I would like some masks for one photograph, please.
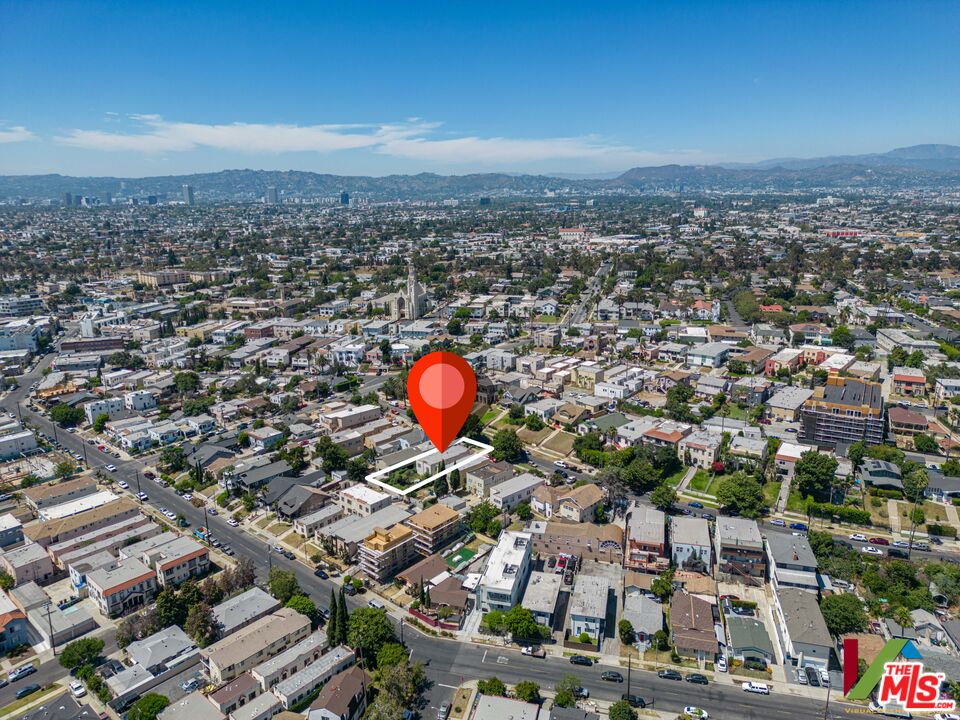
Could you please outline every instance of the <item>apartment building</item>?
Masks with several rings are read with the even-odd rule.
[[[631,509],[626,522],[626,546],[624,554],[624,567],[629,570],[658,574],[668,569],[670,561],[666,553],[666,538],[665,515],[661,510],[645,505],[641,505]]]
[[[86,581],[89,597],[94,600],[100,612],[106,617],[116,617],[147,604],[157,592],[156,572],[137,559],[127,559],[94,570],[86,574]]]
[[[180,536],[175,539],[144,552],[142,558],[156,571],[158,583],[161,587],[177,586],[192,577],[201,577],[206,574],[210,567],[209,552],[207,547],[187,537]]]
[[[365,484],[357,484],[340,491],[336,501],[345,514],[358,515],[362,517],[366,517],[387,507],[392,503],[394,496]]]
[[[515,531],[506,531],[501,534],[497,544],[489,556],[486,567],[476,587],[477,606],[484,613],[494,610],[508,610],[519,603],[525,589],[531,567],[532,537],[530,533]]]
[[[29,542],[19,547],[5,550],[0,556],[0,566],[14,581],[15,586],[31,581],[43,584],[52,578],[54,574],[54,566],[49,556],[43,547],[33,542]]]
[[[97,484],[92,477],[86,476],[58,483],[39,485],[25,489],[21,491],[23,499],[34,513],[38,513],[42,509],[60,504],[91,495],[97,492]]]
[[[137,506],[130,498],[120,498],[85,512],[60,519],[49,520],[24,527],[24,534],[44,547],[79,536],[135,516],[140,514]]]
[[[279,700],[284,709],[288,709],[310,695],[334,676],[351,666],[355,661],[355,653],[344,644],[333,649],[299,672],[274,686],[273,693]]]
[[[428,556],[440,550],[453,542],[461,535],[463,530],[460,513],[446,505],[438,503],[408,518],[406,524],[414,533],[416,551],[423,556]]]
[[[415,534],[411,528],[398,524],[388,530],[377,527],[358,547],[361,570],[377,583],[385,583],[421,557],[417,551]]]
[[[124,411],[124,404],[122,398],[105,398],[85,403],[82,407],[87,423],[92,425],[97,418],[101,415],[107,415],[109,419],[114,419]]]
[[[513,466],[505,462],[491,462],[470,468],[465,471],[465,487],[469,493],[483,498],[488,497],[492,488],[514,476]]]
[[[768,533],[766,540],[767,559],[771,584],[776,591],[780,588],[795,588],[815,594],[819,592],[820,586],[818,571],[818,562],[806,538],[778,533]]]
[[[296,644],[253,668],[251,675],[258,683],[261,690],[266,692],[279,683],[299,672],[320,658],[327,649],[327,634],[321,630],[317,630]]]
[[[219,685],[253,668],[306,638],[310,633],[310,619],[289,608],[281,608],[201,650],[201,661],[205,671],[213,683]]]
[[[545,483],[545,478],[535,476],[530,473],[523,473],[496,486],[490,492],[490,502],[499,509],[510,511],[522,502],[529,501],[535,489]]]
[[[722,516],[717,519],[715,529],[719,571],[740,578],[745,576],[764,579],[766,572],[766,556],[761,533],[755,520]]]
[[[706,574],[710,574],[712,566],[712,549],[710,537],[709,523],[706,519],[692,517],[674,516],[671,520],[671,555],[673,564],[679,568],[697,570]]]
[[[608,595],[610,590],[610,579],[604,576],[579,574],[570,601],[570,622],[571,636],[578,636],[584,632],[594,641],[598,641],[604,634]]]
[[[870,444],[880,444],[884,441],[885,421],[885,411],[882,396],[882,385],[876,383],[840,377],[829,377],[825,385],[814,389],[814,394],[801,406],[799,439],[819,446],[834,447],[838,444],[850,444],[860,441]]]

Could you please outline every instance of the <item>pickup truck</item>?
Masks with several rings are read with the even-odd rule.
[[[530,656],[538,658],[545,658],[546,654],[545,650],[539,646],[524,646],[521,651],[523,655]]]

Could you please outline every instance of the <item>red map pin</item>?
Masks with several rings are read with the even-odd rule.
[[[427,436],[440,452],[445,451],[455,438],[469,415],[476,398],[477,381],[473,369],[461,356],[449,352],[437,351],[426,355],[415,363],[408,374],[407,385],[407,395],[415,415]]]

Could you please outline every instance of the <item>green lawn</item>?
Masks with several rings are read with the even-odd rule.
[[[786,511],[804,514],[805,512],[805,503],[803,498],[800,493],[792,489],[788,496],[786,507]]]
[[[498,409],[489,409],[481,418],[481,424],[486,425],[493,421],[497,417],[501,411]]]
[[[680,482],[683,478],[686,473],[687,469],[686,467],[682,467],[682,468],[673,474],[666,477],[665,482],[674,487],[678,486]]]
[[[692,490],[703,493],[706,493],[711,483],[711,475],[702,469],[698,469],[688,484],[688,487]]]
[[[768,482],[763,487],[764,495],[768,506],[773,507],[775,506],[783,483],[777,480],[776,482]]]

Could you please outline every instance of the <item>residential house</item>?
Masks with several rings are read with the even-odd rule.
[[[575,637],[585,634],[595,642],[599,642],[604,633],[607,613],[607,603],[610,590],[610,580],[605,576],[582,574],[577,574],[574,588],[570,602],[570,622],[571,636]]]
[[[672,516],[670,520],[671,528],[670,538],[671,548],[671,557],[673,564],[679,568],[698,571],[704,574],[710,574],[713,563],[709,524],[707,520],[701,518],[678,516]]]
[[[670,636],[677,653],[684,657],[696,658],[699,662],[712,661],[719,650],[712,604],[699,596],[680,591],[673,594],[670,603]]]
[[[783,643],[785,661],[790,662],[798,667],[812,666],[825,669],[829,666],[831,652],[835,645],[821,613],[815,594],[798,588],[786,587],[779,587],[774,594],[773,609]]]
[[[630,509],[626,522],[626,550],[624,554],[624,567],[630,570],[658,574],[669,568],[669,559],[666,554],[666,540],[665,515],[662,511],[646,505],[640,505]]]
[[[722,516],[717,519],[715,526],[719,570],[737,580],[755,578],[764,579],[766,574],[766,554],[761,533],[755,519]]]

